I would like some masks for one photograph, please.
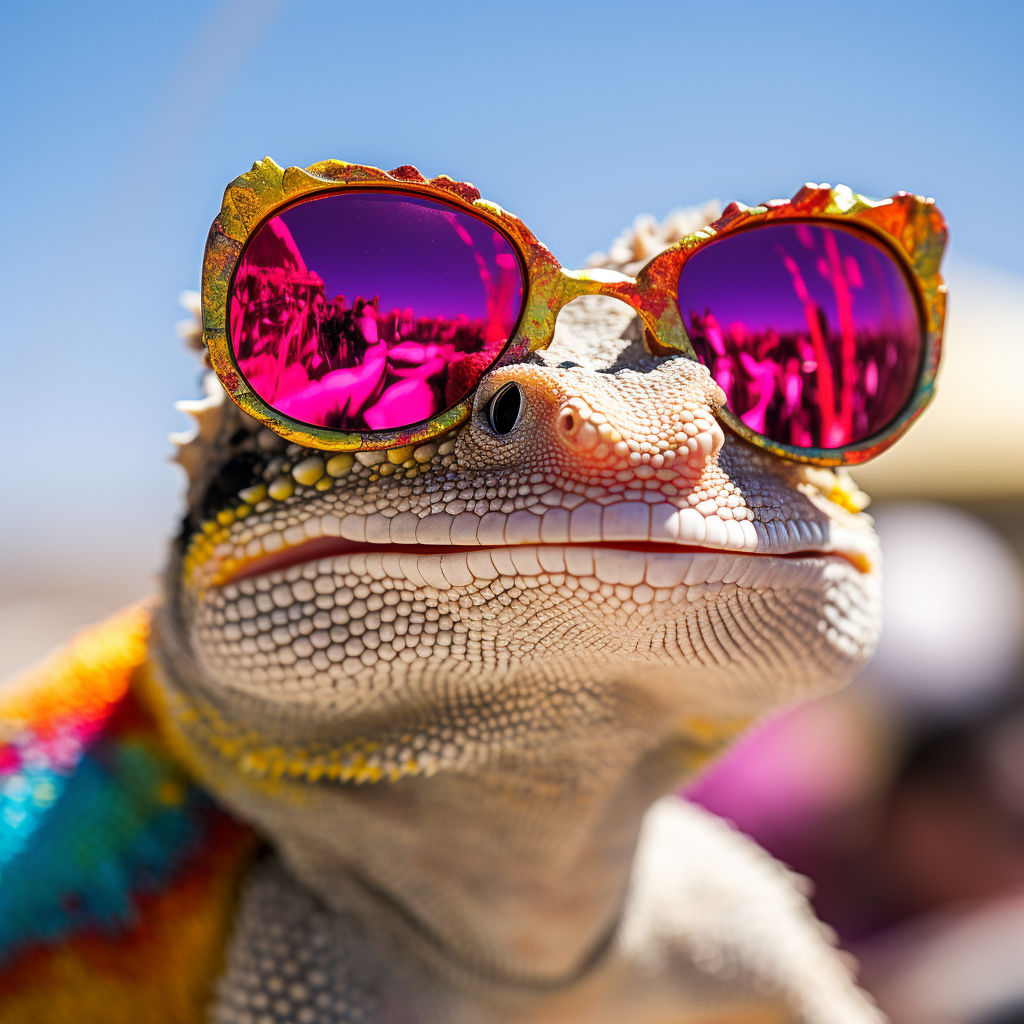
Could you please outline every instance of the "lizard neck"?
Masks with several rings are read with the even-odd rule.
[[[369,892],[399,908],[430,941],[459,965],[488,976],[530,984],[563,983],[581,974],[600,953],[613,932],[623,904],[642,817],[651,802],[673,788],[680,778],[685,753],[668,744],[638,759],[630,771],[580,779],[573,764],[541,767],[513,759],[490,772],[449,773],[369,787],[344,787],[324,795],[314,815],[281,813],[279,804],[262,819],[272,829],[285,862],[305,884],[338,910],[346,909],[344,880],[354,878]]]
[[[604,687],[607,714],[589,715],[586,726],[551,731],[542,743],[509,748],[470,771],[451,770],[360,785],[321,775],[310,782],[309,773],[253,771],[272,754],[253,756],[237,728],[231,740],[210,741],[208,708],[158,668],[149,674],[149,700],[181,757],[218,798],[271,839],[291,873],[336,911],[359,914],[383,900],[428,941],[427,945],[459,967],[490,978],[528,984],[562,984],[580,975],[602,953],[620,917],[643,814],[652,802],[672,790],[724,745],[743,723],[700,724],[676,718],[675,728],[666,729],[665,708],[652,701],[644,714],[634,692],[631,714],[612,714],[633,688]],[[353,886],[367,894],[361,908],[352,904]]]

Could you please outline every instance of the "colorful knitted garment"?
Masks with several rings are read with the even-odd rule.
[[[0,691],[0,1024],[190,1024],[205,1020],[235,904],[240,878],[258,848],[254,836],[216,807],[190,780],[172,755],[135,692],[145,668],[150,610],[140,604],[79,635],[73,642]]]

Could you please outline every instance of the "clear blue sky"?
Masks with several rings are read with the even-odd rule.
[[[186,425],[170,402],[195,394],[197,371],[172,334],[178,291],[197,285],[203,241],[226,183],[264,154],[299,166],[330,156],[387,167],[405,163],[475,182],[485,195],[518,214],[570,266],[606,244],[636,215],[712,198],[754,201],[792,194],[805,180],[840,182],[877,196],[902,188],[937,197],[952,226],[957,255],[1024,273],[1024,244],[1016,228],[1024,153],[1023,2],[829,4],[715,2],[448,4],[310,2],[306,0],[179,0],[173,4],[4,2],[0,8],[2,297],[3,526],[0,559],[13,565],[41,542],[53,556],[108,562],[118,554],[146,568],[158,566],[160,537],[174,520],[180,480],[164,462],[167,431]],[[118,534],[98,530],[117,513]]]

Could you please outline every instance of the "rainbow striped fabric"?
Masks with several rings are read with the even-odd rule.
[[[0,1024],[165,1024],[204,1021],[233,915],[240,879],[259,847],[254,836],[213,804],[173,757],[135,691],[146,664],[151,609],[140,604],[91,629],[0,693]]]

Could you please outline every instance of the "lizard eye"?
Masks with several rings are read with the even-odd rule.
[[[514,383],[509,383],[498,390],[488,403],[487,410],[488,421],[493,431],[500,435],[506,435],[514,428],[519,418],[522,406],[522,395],[520,387]]]

